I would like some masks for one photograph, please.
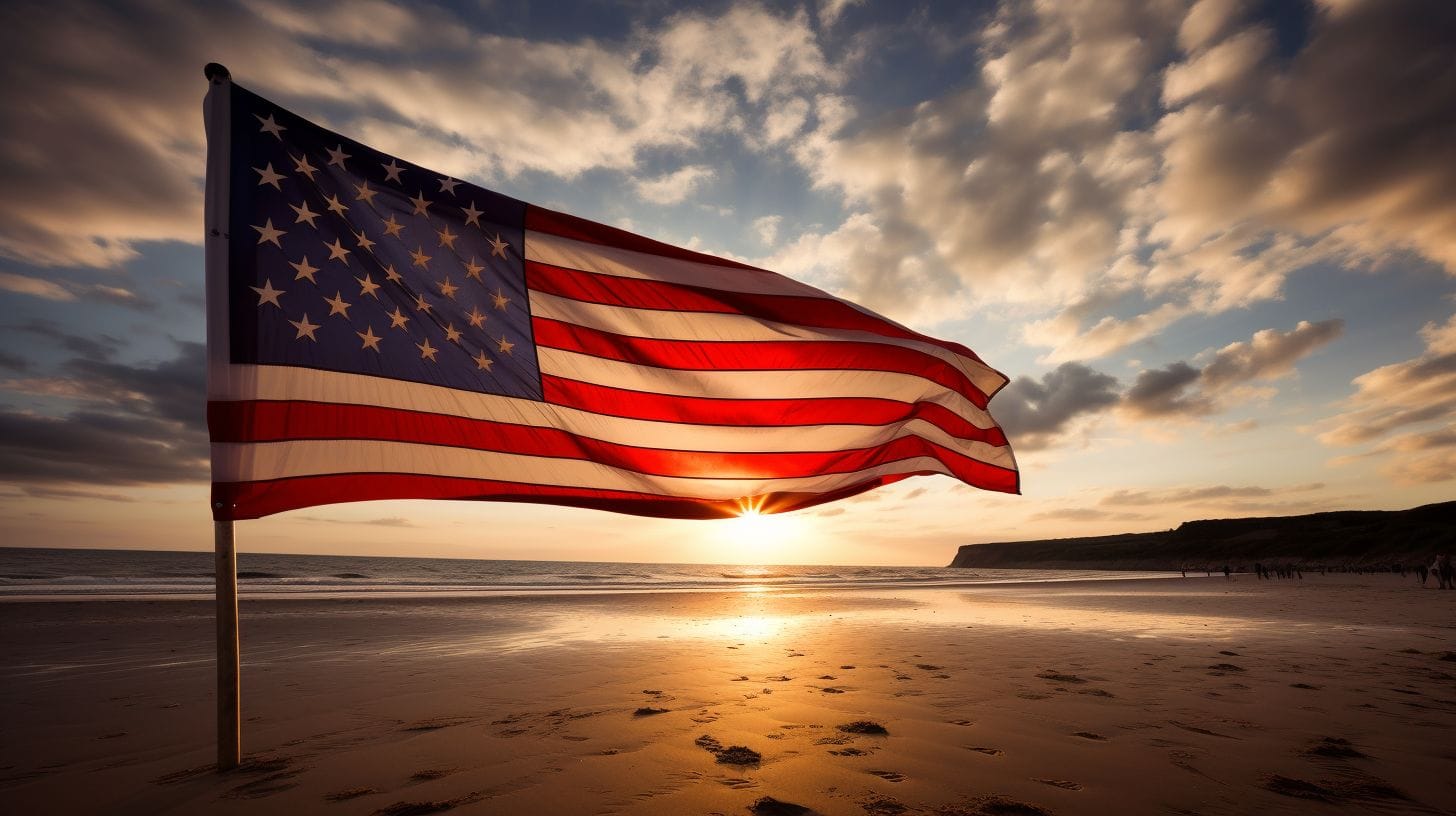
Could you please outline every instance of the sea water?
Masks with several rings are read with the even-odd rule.
[[[1168,577],[1168,573],[1121,571],[1001,569],[900,566],[738,565],[547,561],[241,553],[237,563],[239,592],[242,597],[293,597],[411,595],[493,595],[800,590],[822,588],[902,588],[1036,582]],[[95,598],[203,598],[212,595],[214,583],[212,552],[0,548],[0,600],[81,600]]]

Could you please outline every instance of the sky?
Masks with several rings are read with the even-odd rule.
[[[203,64],[223,62],[237,82],[316,122],[418,164],[538,204],[774,270],[866,305],[921,332],[966,344],[1013,380],[990,404],[1018,452],[1023,496],[978,492],[943,476],[918,477],[835,504],[781,516],[725,521],[658,520],[555,507],[494,503],[397,501],[324,506],[237,524],[241,551],[645,562],[945,564],[961,544],[1168,529],[1190,519],[1411,507],[1456,496],[1456,5],[1444,0],[1043,0],[1039,2],[526,2],[47,2],[0,8],[0,183],[0,544],[202,550],[212,546],[203,386]]]

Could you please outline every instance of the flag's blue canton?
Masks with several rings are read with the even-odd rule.
[[[293,116],[233,85],[231,118],[230,317],[233,362],[298,366],[386,377],[517,397],[541,398],[539,369],[532,339],[523,261],[525,204],[391,157]]]

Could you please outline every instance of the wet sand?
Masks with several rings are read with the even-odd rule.
[[[212,623],[210,604],[183,601],[0,603],[0,811],[12,813],[636,814],[1437,813],[1456,809],[1456,595],[1384,575],[1257,581],[1251,576],[941,589],[458,599],[244,601],[242,615],[245,767],[223,776],[213,772]]]

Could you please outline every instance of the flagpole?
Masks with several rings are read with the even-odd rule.
[[[205,199],[205,257],[207,292],[208,400],[225,395],[231,386],[227,300],[230,155],[230,73],[223,65],[208,63],[203,70],[210,87],[203,106],[208,148]],[[214,501],[216,626],[217,732],[217,770],[222,773],[238,767],[241,755],[240,714],[240,653],[234,520],[223,518],[225,505]]]
[[[239,638],[234,521],[214,521],[215,535],[217,685],[217,765],[220,772],[234,769],[239,765],[241,753],[240,714],[240,645]]]

